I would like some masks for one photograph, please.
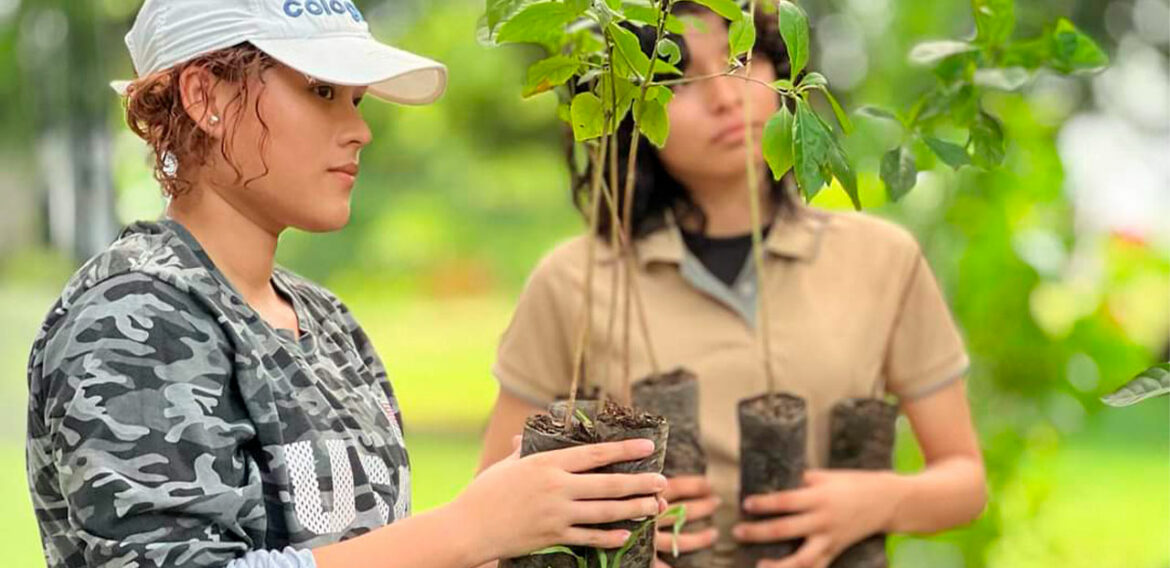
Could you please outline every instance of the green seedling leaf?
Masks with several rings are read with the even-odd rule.
[[[1031,78],[1030,72],[1021,67],[1009,67],[1007,68],[977,69],[974,74],[974,83],[979,86],[1006,91],[1015,91],[1026,85]]]
[[[501,43],[530,43],[543,44],[553,42],[564,35],[564,26],[574,18],[572,11],[565,3],[547,2],[528,5],[501,26],[497,35],[497,41]]]
[[[575,415],[580,422],[588,429],[592,429],[593,425],[592,420],[579,408],[575,410]]]
[[[1096,42],[1076,28],[1068,19],[1060,18],[1052,34],[1052,44],[1051,53],[1053,66],[1060,71],[1068,73],[1076,71],[1097,70],[1108,65],[1109,59]]]
[[[686,508],[682,505],[678,505],[668,509],[658,516],[656,522],[664,520],[668,518],[672,518],[672,554],[676,559],[679,555],[678,544],[678,538],[687,521],[686,516]]]
[[[603,96],[606,101],[609,101],[611,94],[610,82],[613,81],[614,88],[616,89],[616,104],[613,105],[615,114],[613,120],[614,124],[620,124],[625,118],[630,111],[635,98],[639,95],[639,90],[635,85],[626,79],[618,77],[614,80],[608,72],[601,76],[598,91]]]
[[[675,41],[669,38],[662,38],[658,45],[658,52],[670,65],[676,65],[680,62],[682,57],[681,53],[681,49]]]
[[[495,32],[497,27],[511,16],[524,5],[531,2],[529,0],[487,0],[484,16],[484,24],[489,34]]]
[[[591,92],[577,94],[573,99],[571,105],[571,122],[575,140],[584,141],[602,136],[604,126],[604,110],[601,100]]]
[[[809,72],[804,76],[799,85],[800,87],[808,89],[814,88],[825,87],[828,85],[828,80],[824,75],[818,72]]]
[[[862,209],[859,193],[857,175],[844,150],[836,139],[830,134],[830,150],[828,156],[829,168],[833,176],[837,179],[848,196],[855,209],[859,211]]]
[[[856,113],[866,117],[891,121],[901,124],[902,122],[900,118],[893,112],[882,108],[870,105],[866,105],[857,109]]]
[[[565,0],[565,4],[568,6],[574,17],[580,16],[588,10],[593,4],[592,0]]]
[[[623,557],[634,545],[638,540],[647,530],[650,530],[657,525],[657,518],[650,518],[644,522],[635,530],[631,534],[625,543],[615,554],[613,561],[612,568],[620,568]]]
[[[883,157],[880,168],[880,176],[886,186],[888,196],[893,201],[898,201],[916,184],[917,172],[914,158],[910,150],[903,146],[888,151]]]
[[[623,64],[629,69],[635,72],[640,79],[648,79],[651,62],[650,58],[642,51],[640,43],[636,35],[631,31],[616,23],[606,27],[614,42],[615,48],[615,68],[620,68]],[[684,74],[668,61],[657,60],[654,64],[654,75],[680,75]]]
[[[743,13],[738,3],[733,0],[692,0],[697,4],[703,5],[724,18],[733,22],[742,18]]]
[[[811,200],[826,182],[823,172],[825,163],[827,164],[831,147],[831,134],[806,101],[798,98],[794,126],[793,144],[794,168],[798,184],[808,200]]]
[[[974,12],[976,24],[976,40],[987,45],[999,45],[1004,43],[1011,37],[1015,23],[1014,0],[972,0],[972,7]]]
[[[931,65],[955,55],[969,53],[977,51],[979,47],[966,42],[950,40],[923,42],[913,47],[909,55],[910,62],[921,65]]]
[[[970,140],[974,150],[975,162],[983,168],[994,168],[1002,163],[1005,155],[1004,140],[1004,135],[1001,124],[994,117],[981,110],[976,116],[974,121],[970,128]]]
[[[837,120],[841,126],[844,133],[847,135],[851,133],[853,129],[852,123],[847,114],[828,88],[827,86],[818,88],[824,95],[830,104]]]
[[[762,151],[774,178],[778,180],[793,167],[794,162],[793,147],[793,115],[786,107],[782,107],[779,111],[770,118],[764,129],[762,143]]]
[[[957,144],[939,139],[934,137],[926,136],[924,140],[927,146],[945,163],[955,169],[970,164],[971,160],[965,148]]]
[[[808,62],[809,50],[809,27],[807,15],[800,7],[787,0],[781,0],[779,4],[779,30],[786,46],[791,65],[790,79],[795,83]]]
[[[647,98],[640,106],[635,103],[634,116],[640,132],[653,144],[660,149],[664,146],[669,135],[670,126],[664,103],[658,96],[651,97],[649,92]]]
[[[554,554],[565,554],[574,558],[577,564],[578,568],[588,568],[588,563],[586,559],[576,553],[568,547],[558,545],[550,547],[531,553],[530,556]]]
[[[1100,399],[1110,406],[1119,407],[1130,406],[1147,399],[1170,394],[1170,363],[1163,363],[1154,366],[1144,371],[1118,390]]]
[[[527,80],[523,90],[523,96],[528,97],[551,90],[557,86],[564,84],[575,75],[580,66],[579,61],[571,56],[557,55],[552,57],[539,61],[530,66],[527,73]]]
[[[750,52],[754,47],[757,39],[756,34],[756,28],[753,20],[748,17],[742,17],[731,22],[728,33],[730,58],[735,59],[742,55]]]

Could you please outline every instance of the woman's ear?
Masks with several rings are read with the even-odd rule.
[[[185,111],[192,121],[211,138],[216,139],[222,138],[224,118],[223,109],[217,104],[216,89],[222,82],[207,69],[200,66],[193,65],[187,67],[180,73],[179,82],[179,91],[182,98],[182,104]]]

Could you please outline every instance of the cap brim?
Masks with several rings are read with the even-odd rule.
[[[128,80],[117,80],[109,83],[110,86],[118,95],[125,96],[127,92],[129,86],[132,82]]]
[[[319,38],[251,40],[252,44],[285,65],[321,81],[346,86],[368,86],[370,94],[381,99],[402,104],[419,105],[431,103],[441,97],[447,85],[447,68],[440,63],[412,53],[386,45],[369,38],[332,36]]]

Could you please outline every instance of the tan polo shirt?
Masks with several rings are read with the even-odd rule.
[[[832,405],[843,398],[873,396],[884,391],[903,400],[925,396],[962,377],[969,364],[962,340],[933,275],[914,237],[901,227],[863,213],[826,211],[802,205],[795,215],[778,215],[767,238],[765,265],[773,359],[779,389],[804,397],[809,403],[809,466],[825,467],[829,451],[829,418]],[[767,387],[755,325],[755,272],[751,260],[731,287],[718,280],[687,250],[677,226],[669,216],[664,227],[638,240],[638,272],[652,342],[663,371],[682,366],[697,373],[700,383],[700,425],[712,481],[724,504],[716,519],[724,529],[734,521],[739,491],[737,401],[762,394]],[[505,391],[541,406],[569,392],[575,330],[582,309],[588,237],[580,236],[557,247],[541,261],[529,280],[501,342],[493,373]],[[598,244],[592,322],[594,332],[589,351],[590,384],[616,395],[621,387],[619,314],[613,349],[605,346],[613,270],[622,264],[604,244]],[[652,372],[636,318],[632,327],[632,380]],[[600,367],[610,361],[608,374]]]

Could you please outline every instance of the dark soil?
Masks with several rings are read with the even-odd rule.
[[[588,420],[580,420],[576,413],[566,418],[568,407],[567,401],[559,401],[550,406],[549,413],[530,417],[527,421],[521,444],[521,456],[593,443],[645,438],[654,439],[656,450],[652,455],[644,459],[614,464],[597,469],[593,473],[630,473],[661,472],[667,443],[668,423],[663,417],[607,402],[598,410],[599,404],[595,401],[578,401],[576,406]],[[548,554],[501,560],[500,568],[576,568],[576,560],[567,554]],[[654,552],[654,530],[646,530],[624,557],[621,565],[626,568],[651,568]],[[589,526],[605,530],[624,529],[634,533],[647,520],[635,520]],[[574,552],[589,559],[590,567],[600,566],[592,550],[582,547],[573,547]],[[571,420],[572,429],[566,432],[565,419]],[[617,550],[606,550],[611,561]]]
[[[664,374],[654,375],[634,383],[633,390],[634,407],[665,417],[670,425],[668,447],[664,461],[663,474],[669,477],[696,475],[705,475],[707,468],[706,456],[701,444],[701,433],[698,416],[699,388],[697,377],[693,373],[681,368]],[[713,550],[706,549],[701,551],[680,554],[677,558],[667,553],[659,553],[660,558],[674,568],[707,568],[713,564]],[[682,532],[702,532],[713,526],[710,518],[686,522]]]
[[[892,468],[896,421],[898,413],[897,407],[880,399],[859,398],[843,400],[834,406],[831,416],[830,458],[829,468],[871,470],[887,470]],[[879,534],[867,538],[847,549],[833,561],[830,568],[887,568],[886,535]]]
[[[741,401],[738,408],[741,442],[741,501],[748,496],[794,489],[801,485],[807,464],[807,436],[808,426],[807,403],[801,398],[786,393],[764,395]],[[736,567],[754,568],[761,559],[779,559],[792,554],[799,548],[802,539],[774,543],[741,545],[737,549]],[[741,519],[750,522],[766,519],[741,510]]]

